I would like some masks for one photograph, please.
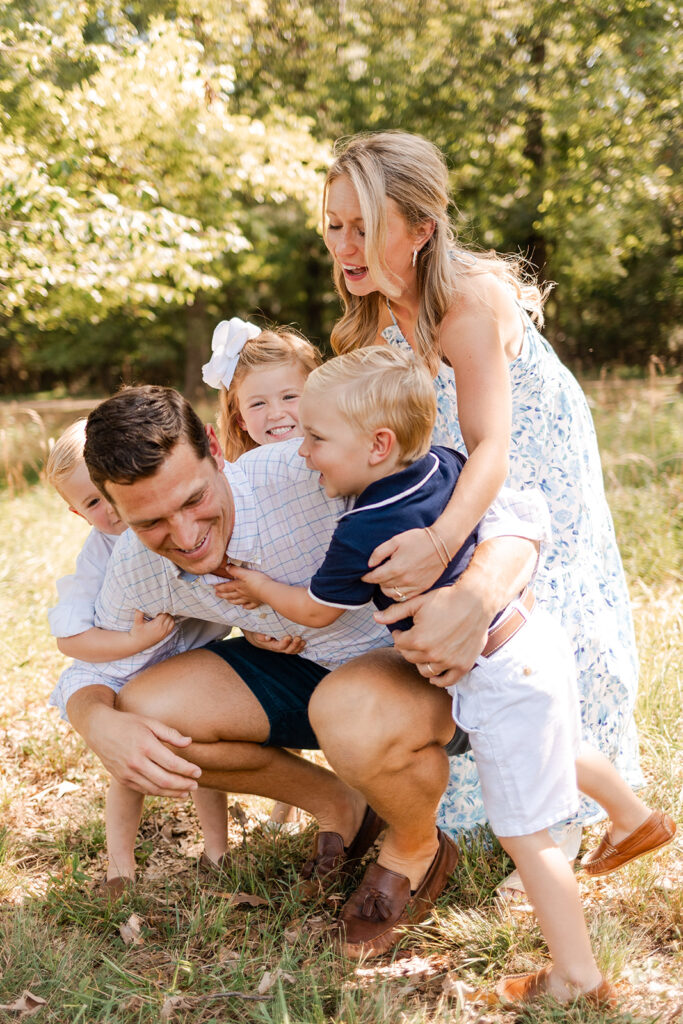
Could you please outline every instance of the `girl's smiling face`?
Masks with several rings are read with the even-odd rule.
[[[298,406],[307,375],[303,367],[296,361],[250,370],[235,390],[239,412],[238,423],[258,445],[271,444],[302,435],[298,415]]]

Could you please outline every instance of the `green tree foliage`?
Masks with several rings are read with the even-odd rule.
[[[235,99],[242,109],[259,115],[289,83],[293,110],[315,112],[319,137],[332,138],[358,131],[398,127],[422,133],[442,148],[447,157],[464,236],[486,247],[523,252],[558,286],[549,307],[549,331],[568,355],[646,362],[649,352],[666,354],[677,310],[675,291],[681,198],[677,145],[681,55],[680,11],[666,0],[417,0],[395,0],[372,6],[356,0],[316,0],[315,4],[271,0],[268,20],[252,24],[254,43],[239,63]]]
[[[333,139],[358,131],[396,127],[423,133],[444,150],[451,169],[456,222],[465,239],[487,248],[524,252],[557,287],[548,305],[548,332],[562,353],[587,363],[618,359],[643,364],[651,353],[675,359],[676,280],[681,194],[676,139],[680,58],[679,13],[667,0],[391,0],[371,6],[358,0],[203,0],[13,1],[0,12],[0,158],[4,170],[0,193],[0,365],[13,389],[19,373],[31,387],[67,377],[112,387],[119,376],[171,380],[194,388],[214,319],[236,313],[298,324],[311,336],[324,341],[338,310],[317,225],[320,179]]]
[[[250,248],[246,215],[250,208],[293,202],[310,214],[318,205],[320,174],[328,151],[311,137],[308,123],[274,104],[263,119],[244,116],[230,110],[235,68],[228,62],[208,62],[191,19],[146,18],[139,4],[137,13],[144,31],[122,14],[122,8],[64,4],[32,12],[43,21],[5,23],[2,76],[6,130],[0,153],[5,173],[0,191],[0,215],[6,228],[0,237],[1,312],[17,359],[17,342],[52,333],[56,341],[30,353],[34,364],[67,371],[77,357],[73,345],[64,344],[66,333],[71,333],[79,350],[84,324],[99,325],[114,317],[135,321],[156,320],[162,309],[187,310],[179,319],[192,329],[192,355],[207,342],[202,316],[193,316],[224,283],[226,257]],[[111,358],[111,349],[102,345],[98,362]],[[94,331],[100,341],[108,330]]]

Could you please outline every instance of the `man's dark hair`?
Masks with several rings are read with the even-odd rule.
[[[209,441],[201,421],[190,405],[180,393],[171,388],[156,386],[125,387],[93,410],[87,420],[84,458],[93,483],[107,496],[106,482],[129,484],[153,475],[179,442],[189,443],[199,459],[210,456]]]

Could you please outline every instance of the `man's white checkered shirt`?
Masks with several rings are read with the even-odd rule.
[[[49,700],[66,716],[66,702],[80,687],[101,684],[118,691],[125,682],[145,668],[178,653],[201,646],[237,627],[279,638],[291,634],[307,640],[302,656],[331,669],[362,653],[393,643],[388,629],[373,620],[374,605],[344,612],[333,624],[321,630],[296,624],[264,605],[250,611],[217,597],[213,588],[219,577],[194,577],[178,568],[173,562],[148,550],[130,529],[121,536],[112,553],[95,611],[95,624],[103,629],[130,630],[136,608],[152,617],[164,611],[176,616],[176,629],[160,643],[136,655],[115,662],[95,664],[74,662],[62,675]],[[299,440],[293,440],[255,449],[224,469],[235,503],[235,525],[226,551],[231,562],[257,568],[279,581],[305,588],[323,560],[339,516],[347,509],[348,501],[326,498],[316,473],[308,469],[298,453]],[[549,534],[547,509],[539,492],[513,492],[505,489],[480,526],[480,541],[493,536],[512,535],[545,541]]]

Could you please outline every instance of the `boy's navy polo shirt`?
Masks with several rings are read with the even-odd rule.
[[[364,582],[361,577],[369,571],[368,559],[377,546],[402,532],[432,526],[448,504],[465,461],[464,455],[448,448],[434,445],[426,455],[405,469],[373,483],[360,494],[353,508],[340,517],[323,563],[311,580],[309,593],[318,602],[329,606],[347,609],[359,607],[371,601],[381,610],[396,602],[383,594],[379,586]],[[472,556],[477,540],[476,531],[471,534],[431,589],[439,588],[452,583],[463,573]],[[412,619],[407,617],[389,628],[404,630],[412,627]]]

